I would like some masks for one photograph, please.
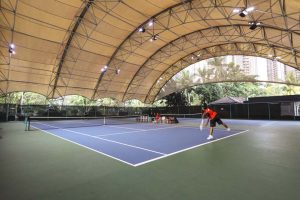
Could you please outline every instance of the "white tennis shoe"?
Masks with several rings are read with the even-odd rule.
[[[228,131],[232,130],[228,127],[227,130]]]
[[[207,138],[207,140],[209,140],[213,139],[213,136],[211,135],[210,134]]]

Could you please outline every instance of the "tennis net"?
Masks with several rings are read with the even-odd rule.
[[[178,118],[182,120],[187,119],[187,120],[190,119],[197,118],[201,118],[202,116],[202,114],[200,113],[196,113],[194,114],[160,114],[161,117],[176,117],[178,120]]]
[[[150,117],[151,119],[151,121],[158,123],[178,123],[186,121],[194,121],[202,117],[201,113],[191,114],[173,114],[167,113],[169,114],[159,114],[159,118],[157,115]]]
[[[102,126],[105,125],[114,125],[131,124],[148,122],[149,120],[148,116],[138,116],[135,115],[131,116],[114,116],[92,117],[31,117],[30,120],[30,125],[31,129],[40,129],[44,130],[55,129],[78,128],[83,127]]]

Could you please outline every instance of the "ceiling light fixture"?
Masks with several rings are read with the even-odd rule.
[[[154,21],[155,20],[151,19],[148,24],[149,27],[153,26],[154,22]]]
[[[140,27],[138,30],[138,32],[144,33],[145,32],[145,28],[144,27]]]
[[[12,42],[9,46],[8,52],[11,54],[15,55],[16,54],[15,50],[15,46]]]
[[[106,64],[101,70],[101,72],[106,72],[108,68],[108,66]]]
[[[259,22],[249,22],[250,27],[249,28],[250,30],[254,30],[259,26],[262,24]]]
[[[153,35],[150,39],[151,42],[157,40],[158,38],[158,34],[154,34],[156,35]]]
[[[254,11],[255,8],[253,7],[248,7],[250,8],[246,8],[242,10],[238,8],[237,8],[232,11],[235,13],[239,13],[240,18],[241,17],[244,17],[248,15],[250,12]]]

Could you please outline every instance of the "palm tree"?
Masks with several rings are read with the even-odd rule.
[[[184,87],[184,94],[187,98],[189,104],[190,102],[189,92],[191,91],[191,88],[189,88],[193,83],[193,77],[191,76],[189,71],[182,71],[179,75],[179,77],[175,79],[176,84],[177,82],[178,89],[183,89]]]
[[[224,58],[222,57],[214,57],[216,58],[209,59],[208,62],[209,66],[211,66],[215,68],[215,73],[214,80],[216,81],[220,81],[224,80],[224,77],[225,79],[227,73],[225,69],[225,65],[223,64]]]
[[[214,73],[215,69],[213,68],[203,67],[205,68],[199,68],[198,67],[196,76],[198,76],[200,80],[199,82],[201,83],[205,83],[209,82],[211,78]]]
[[[288,85],[285,85],[284,90],[288,95],[292,95],[297,93],[297,90],[295,86],[291,84],[299,84],[300,82],[299,80],[297,80],[295,75],[292,71],[288,71],[290,72],[287,72],[286,77],[285,75],[286,83],[288,83]]]

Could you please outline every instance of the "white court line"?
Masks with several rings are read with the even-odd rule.
[[[75,133],[81,135],[94,138],[110,142],[119,144],[130,147],[143,150],[162,155],[166,155],[166,154],[152,150],[136,146],[123,143],[115,141],[102,138],[95,136],[90,135],[83,133],[79,132],[66,129],[61,129],[57,127],[51,125],[40,123],[41,124],[51,127],[60,129],[61,130],[62,130]]]
[[[207,144],[215,142],[228,138],[244,133],[250,130],[245,130],[228,136],[225,136],[225,137],[214,140],[204,143],[194,146],[184,149],[174,152],[170,154],[169,154],[159,157],[139,163],[140,164],[135,164],[134,167],[140,166],[150,162],[158,160],[164,158],[180,153],[185,151],[199,147]]]
[[[129,165],[135,167],[135,165],[133,164],[120,159],[112,156],[108,154],[106,154],[102,152],[89,147],[73,141],[71,140],[69,140],[65,138],[52,133],[45,130],[40,129],[34,126],[31,126],[39,130],[52,135],[59,138],[72,143],[80,146],[90,150],[106,156],[110,158],[114,159]]]
[[[115,126],[103,124],[96,124],[85,122],[79,122],[79,123],[91,125],[98,126],[105,126],[109,127],[120,128],[132,130],[142,130],[144,129],[140,129],[127,127],[116,125]],[[78,128],[82,128],[80,127],[79,127]],[[76,128],[78,127],[74,127]]]
[[[174,152],[170,154],[166,154],[159,152],[159,154],[164,155],[153,159],[147,160],[147,161],[136,164],[132,164],[125,161],[109,155],[91,148],[78,143],[72,141],[62,137],[56,135],[50,132],[34,127],[37,128],[39,130],[43,131],[57,137],[70,142],[78,145],[84,147],[93,151],[109,157],[122,162],[131,166],[136,167],[152,162],[157,160],[171,156],[185,151],[199,147],[210,143],[217,142],[217,141],[232,137],[249,131],[250,130],[245,130],[231,135],[204,143],[184,149]],[[78,132],[78,134],[84,135],[90,137],[92,137],[98,139],[106,140],[106,139],[93,136]],[[66,131],[75,132],[70,130],[65,129],[61,129]],[[54,126],[49,125],[41,123],[41,124],[49,126],[54,127]],[[115,142],[117,143],[119,142],[113,141],[111,142]],[[172,128],[176,128],[174,127],[169,127]],[[179,127],[181,126],[177,126],[177,128]],[[195,127],[191,127],[189,128],[193,128]],[[184,127],[183,125],[182,127]],[[155,128],[154,130],[156,130]],[[151,149],[150,151],[152,151]]]
[[[122,132],[107,134],[96,135],[97,137],[100,136],[107,136],[118,135],[130,133],[146,132],[148,131],[159,130],[173,128],[177,128],[182,126],[169,126],[167,127],[158,128],[152,129],[141,129],[138,131],[132,131]]]
[[[161,128],[149,129],[141,129],[138,131],[132,131],[120,132],[108,134],[104,134],[96,135],[97,137],[100,136],[104,137],[105,136],[120,135],[130,133],[136,133],[143,132],[152,131],[165,129],[174,128],[184,128],[197,129],[198,131],[199,127],[192,126],[186,125],[178,125],[176,126],[170,126]],[[221,128],[217,128],[215,129],[222,130],[222,128]],[[203,127],[206,129],[208,129],[208,127]],[[225,128],[224,130],[226,130]]]
[[[116,125],[112,126],[114,125],[104,125],[108,127],[119,128],[133,130],[135,130],[140,131],[145,129],[140,129],[127,127]]]

